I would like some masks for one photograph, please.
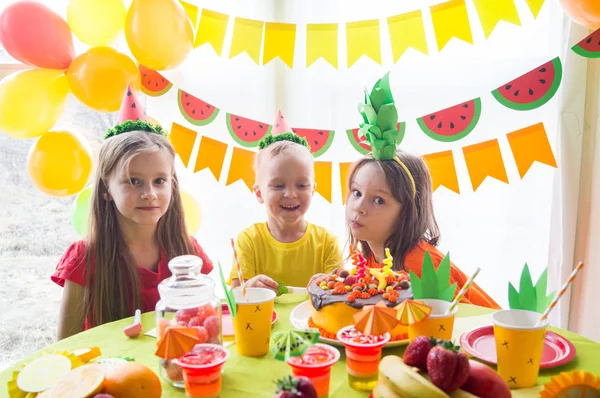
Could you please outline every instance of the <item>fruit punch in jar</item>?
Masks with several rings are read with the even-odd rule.
[[[329,396],[330,377],[331,367],[340,359],[340,354],[338,350],[328,345],[322,344],[316,344],[309,347],[302,356],[289,358],[287,362],[292,368],[293,375],[296,377],[304,376],[310,379],[316,390],[319,398],[325,398]]]
[[[355,330],[354,326],[348,326],[339,330],[337,334],[337,339],[341,341],[345,346],[347,370],[349,383],[352,388],[359,391],[372,391],[378,380],[378,369],[381,358],[382,348],[390,339],[389,333],[382,335],[364,335],[362,332]]]
[[[228,351],[220,345],[212,344],[198,344],[191,352],[173,361],[182,368],[185,385],[186,396],[189,398],[208,397],[212,398],[219,396],[221,390],[222,380],[222,367],[229,355]]]

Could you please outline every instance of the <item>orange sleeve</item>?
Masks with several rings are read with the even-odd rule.
[[[422,264],[426,250],[429,251],[435,267],[438,267],[444,256],[433,246],[426,242],[422,241],[407,254],[405,258],[404,265],[406,271],[413,271],[417,276],[421,277]],[[471,304],[492,309],[502,309],[480,286],[473,282],[471,286],[461,300],[462,303]],[[457,282],[457,289],[456,294],[464,285],[469,278],[457,267],[451,263],[450,284]]]

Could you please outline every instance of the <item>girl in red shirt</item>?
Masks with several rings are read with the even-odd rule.
[[[175,152],[161,128],[144,122],[127,122],[110,131],[117,133],[105,141],[100,151],[91,204],[89,233],[85,240],[73,243],[62,257],[51,279],[64,288],[59,317],[58,339],[65,338],[88,328],[131,316],[138,307],[144,312],[153,311],[159,298],[157,287],[158,283],[169,276],[168,261],[177,256],[189,254],[197,255],[203,259],[202,273],[208,274],[214,267],[196,240],[188,235],[174,163]]]

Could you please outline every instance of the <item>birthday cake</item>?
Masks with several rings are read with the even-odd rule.
[[[382,301],[389,307],[395,307],[404,301],[413,298],[413,295],[408,274],[404,271],[396,272],[391,269],[392,265],[392,258],[386,248],[388,256],[384,262],[384,266],[380,268],[367,268],[365,259],[359,254],[352,251],[352,266],[349,270],[343,269],[335,269],[330,275],[313,281],[308,287],[311,309],[311,316],[308,321],[309,327],[318,328],[323,337],[335,339],[336,333],[345,326],[354,324],[354,315],[360,311],[365,305],[374,305]],[[408,336],[406,326],[397,325],[392,332],[392,340],[405,340]]]

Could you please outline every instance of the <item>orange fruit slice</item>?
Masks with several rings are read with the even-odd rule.
[[[428,318],[432,311],[432,308],[421,302],[412,300],[406,300],[394,308],[398,311],[397,314],[397,318],[401,324],[405,326],[409,326],[422,321]]]
[[[73,370],[66,375],[46,393],[45,397],[52,398],[60,398],[64,397],[79,398],[86,398],[91,397],[100,392],[103,387],[105,376],[105,370],[102,365],[94,364],[87,364],[79,367]]]

